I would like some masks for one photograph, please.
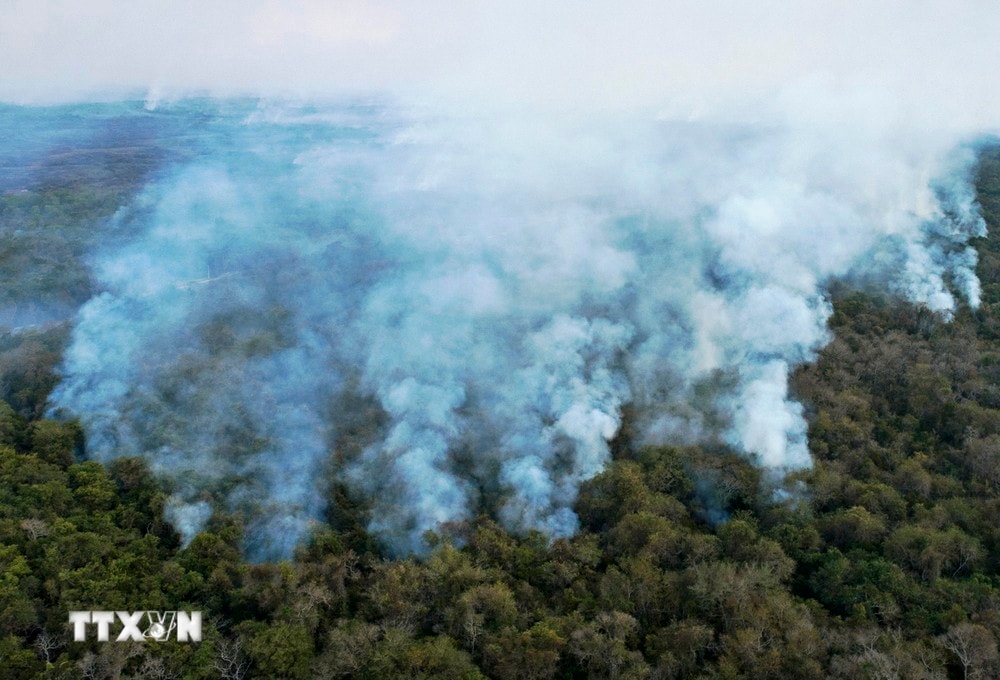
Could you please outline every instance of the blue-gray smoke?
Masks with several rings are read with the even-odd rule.
[[[777,470],[810,465],[802,407],[788,394],[788,374],[829,341],[827,283],[836,277],[863,276],[949,317],[956,309],[955,291],[974,308],[980,295],[968,238],[985,233],[968,176],[975,156],[948,140],[882,138],[836,128],[535,117],[454,115],[385,106],[183,105],[199,109],[195,149],[155,177],[115,218],[122,242],[100,244],[91,261],[101,292],[80,309],[52,406],[82,419],[95,458],[142,454],[172,486],[171,518],[187,539],[201,528],[215,506],[248,513],[253,551],[262,558],[286,556],[322,514],[329,483],[342,482],[371,506],[370,528],[397,552],[423,551],[423,533],[471,518],[490,489],[499,519],[512,531],[540,530],[553,537],[570,535],[578,528],[573,506],[580,483],[601,471],[628,403],[647,442],[722,441]]]

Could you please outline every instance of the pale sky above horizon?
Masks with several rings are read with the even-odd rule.
[[[671,1],[628,0],[616,3],[517,0],[460,2],[395,0],[214,1],[0,0],[0,101],[31,103],[100,98],[150,90],[169,98],[194,92],[322,97],[362,92],[418,97],[449,97],[502,105],[541,104],[586,107],[656,107],[696,115],[703,109],[725,109],[757,98],[776,97],[810,115],[827,115],[811,104],[810,93],[822,90],[824,104],[899,112],[959,128],[991,125],[1000,120],[1000,79],[993,74],[1000,60],[1000,4],[989,0],[886,0],[882,2]]]

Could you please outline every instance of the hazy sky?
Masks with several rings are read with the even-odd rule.
[[[127,89],[154,89],[170,96],[189,91],[322,96],[357,90],[422,96],[455,95],[504,104],[529,102],[614,107],[652,106],[693,114],[783,90],[794,106],[809,106],[811,90],[840,93],[841,106],[887,110],[961,128],[999,121],[1000,4],[993,0],[887,0],[855,2],[697,1],[545,1],[345,0],[286,2],[271,0],[144,0],[140,2],[31,0],[0,0],[0,98],[10,101],[45,101],[104,96]]]

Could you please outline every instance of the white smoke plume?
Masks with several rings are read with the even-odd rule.
[[[627,116],[492,115],[381,104],[306,105],[193,101],[166,104],[140,115],[198,119],[196,150],[161,173],[116,218],[127,240],[103,245],[92,257],[101,292],[80,310],[52,408],[81,418],[93,456],[144,455],[172,487],[169,515],[187,539],[203,526],[212,506],[248,514],[250,552],[261,558],[285,557],[322,515],[328,485],[341,481],[370,507],[369,528],[397,553],[422,552],[424,532],[464,522],[489,504],[509,530],[567,537],[578,528],[573,506],[579,485],[604,469],[626,405],[635,413],[644,441],[725,443],[778,472],[810,465],[803,408],[788,391],[788,374],[829,341],[827,283],[859,275],[949,318],[960,304],[978,305],[975,254],[967,240],[985,232],[968,178],[975,155],[951,135],[896,134],[778,117],[750,123]]]

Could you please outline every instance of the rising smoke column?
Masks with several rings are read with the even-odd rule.
[[[81,309],[53,406],[81,417],[93,456],[144,455],[174,487],[170,516],[188,539],[216,506],[247,514],[255,556],[285,556],[323,513],[324,484],[339,479],[371,505],[369,528],[397,553],[422,552],[424,532],[467,520],[480,510],[482,487],[500,491],[499,518],[509,529],[565,537],[577,529],[573,506],[579,484],[604,469],[625,403],[631,405],[647,442],[723,442],[778,472],[809,465],[803,408],[788,394],[788,374],[829,341],[826,284],[835,277],[865,276],[948,318],[957,306],[948,282],[973,306],[979,303],[974,254],[966,242],[983,231],[967,176],[974,158],[949,139],[898,136],[781,121],[766,124],[680,123],[630,117],[595,120],[520,114],[481,116],[377,107],[297,107],[270,104],[254,110],[212,109],[198,156],[156,179],[120,217],[134,228],[132,240],[94,253],[94,272],[104,291]],[[376,404],[382,413],[358,451],[348,450],[341,434],[358,397]]]
[[[508,388],[512,392],[503,403],[509,410],[503,423],[506,434],[502,443],[503,459],[500,478],[511,495],[499,514],[506,525],[517,531],[538,529],[551,537],[571,536],[579,526],[571,509],[580,483],[595,476],[603,469],[608,457],[607,442],[615,436],[620,425],[620,410],[629,394],[626,379],[618,365],[633,333],[629,327],[600,318],[591,320],[557,316],[551,323],[527,338],[525,355],[530,363],[518,371]]]
[[[335,429],[328,412],[344,377],[335,357],[337,328],[344,325],[359,271],[356,216],[334,199],[319,203],[303,191],[304,180],[296,173],[297,137],[313,132],[270,123],[244,124],[245,111],[231,119],[206,105],[221,125],[204,131],[195,114],[189,124],[201,135],[195,160],[174,168],[146,187],[135,203],[120,210],[118,233],[134,234],[124,245],[109,245],[93,255],[93,269],[103,292],[81,309],[63,367],[66,378],[52,396],[53,406],[79,415],[86,428],[88,453],[102,461],[124,455],[143,455],[174,492],[166,512],[186,542],[205,525],[213,506],[246,515],[248,551],[259,558],[288,556],[323,510],[325,485],[322,473]],[[323,124],[335,134],[358,134],[349,127]]]

